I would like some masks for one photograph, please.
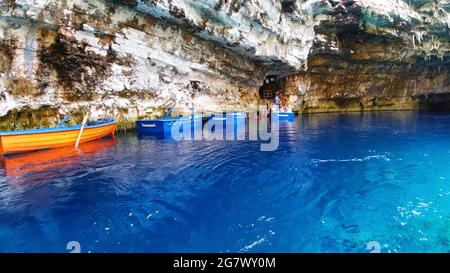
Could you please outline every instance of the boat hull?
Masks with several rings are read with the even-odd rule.
[[[229,130],[234,130],[234,132],[238,131],[243,129],[245,132],[246,124],[247,114],[242,112],[234,112],[236,113],[218,114],[213,114],[207,117],[207,121],[212,121],[213,123],[218,125],[222,125],[224,131]],[[211,130],[213,133],[215,130],[214,126]],[[229,128],[227,126],[228,124]]]
[[[29,134],[26,131],[19,133],[4,134],[0,135],[0,154],[4,155],[20,153],[30,151],[71,146],[75,145],[79,132],[80,132],[79,128],[70,129],[62,128],[58,130],[30,130]],[[115,122],[107,124],[84,128],[83,132],[80,139],[80,143],[86,142],[102,138],[107,136],[114,135],[116,125]]]
[[[172,132],[173,125],[177,122],[182,122],[177,125],[181,131],[188,130],[192,130],[197,123],[202,123],[202,116],[197,116],[194,118],[175,118],[169,119],[147,120],[140,120],[136,121],[136,124],[139,134],[148,134],[163,135],[170,136]]]
[[[136,122],[137,129],[140,134],[170,134],[173,124],[177,121],[161,120],[141,120]]]

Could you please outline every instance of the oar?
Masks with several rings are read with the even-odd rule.
[[[71,117],[70,113],[69,115],[66,116],[62,119],[64,120],[61,120],[57,127],[60,127],[64,125]]]
[[[172,107],[169,107],[167,111],[163,117],[162,118],[162,119],[166,119],[169,118],[170,114],[172,113],[173,109]]]
[[[88,118],[88,114],[87,113],[84,117],[80,130],[78,136],[75,146],[76,149],[78,149],[79,143],[85,126]]]

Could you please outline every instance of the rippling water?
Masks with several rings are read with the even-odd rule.
[[[379,241],[382,252],[448,252],[450,248],[450,115],[406,112],[384,112],[360,114],[319,114],[297,117],[294,123],[280,127],[280,148],[274,152],[261,152],[258,141],[174,141],[149,137],[141,138],[132,133],[83,145],[78,153],[70,148],[37,152],[3,159],[0,171],[0,252],[66,252],[67,241],[79,241],[82,252],[365,252],[368,241]]]

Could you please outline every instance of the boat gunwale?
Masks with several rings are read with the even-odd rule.
[[[292,111],[274,111],[271,113],[276,114],[294,114],[294,112]]]
[[[225,120],[229,118],[229,117],[233,117],[235,119],[246,119],[247,117],[247,113],[245,112],[233,112],[231,113],[213,113],[206,116],[208,120],[214,119],[215,120]]]
[[[6,132],[0,132],[0,137],[12,136],[27,135],[39,134],[48,133],[56,133],[70,131],[76,131],[80,130],[81,126],[82,125],[74,125],[72,126],[56,127],[46,128],[42,128],[26,130],[22,130]],[[86,125],[84,129],[87,130],[87,129],[91,129],[103,127],[116,124],[116,120],[115,119],[111,119],[111,121],[94,125]]]
[[[180,117],[182,118],[176,118],[158,119],[147,119],[137,120],[136,123],[145,122],[168,122],[185,121],[190,121],[203,119],[203,117],[186,118]]]

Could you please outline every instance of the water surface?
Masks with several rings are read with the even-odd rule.
[[[381,112],[360,114],[316,114],[297,117],[293,124],[280,126],[280,148],[273,152],[261,152],[259,143],[254,141],[176,141],[151,137],[140,138],[132,133],[81,145],[79,152],[70,148],[36,152],[1,160],[0,177],[0,252],[66,252],[67,241],[78,241],[83,252],[366,252],[367,243],[374,240],[380,243],[382,252],[448,252],[450,248],[450,115],[407,112]]]

